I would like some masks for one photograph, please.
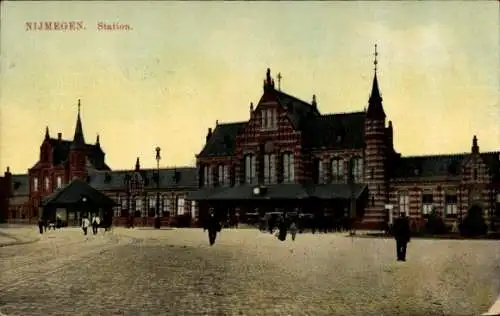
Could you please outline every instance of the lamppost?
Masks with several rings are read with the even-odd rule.
[[[156,201],[155,214],[156,212],[155,221],[155,229],[159,229],[161,225],[160,213],[159,209],[160,201],[160,191],[159,193],[160,187],[160,180],[159,165],[161,158],[160,153],[161,149],[160,147],[156,147],[156,151],[157,171],[157,178],[156,182],[157,186]]]

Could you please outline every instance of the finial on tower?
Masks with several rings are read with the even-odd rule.
[[[81,103],[80,99],[78,99],[78,115],[80,115],[80,111]]]
[[[50,138],[49,133],[49,128],[50,127],[46,126],[45,134],[45,138],[48,139]]]
[[[100,145],[100,139],[99,134],[97,134],[96,139],[96,145]]]
[[[377,49],[377,44],[375,44],[374,60],[374,70],[376,74],[377,70],[378,59],[377,61],[378,54]]]
[[[472,153],[479,153],[479,149],[477,136],[475,135],[473,136]]]
[[[316,96],[317,95],[313,94],[312,99],[312,105],[315,107],[317,107],[317,103]]]
[[[140,166],[139,157],[137,157],[136,161],[135,170],[138,171],[140,170]]]

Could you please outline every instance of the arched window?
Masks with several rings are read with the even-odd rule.
[[[264,157],[264,183],[269,184],[276,183],[276,158],[274,154],[265,154]]]
[[[331,164],[332,182],[343,182],[344,180],[344,164],[343,159],[339,158],[333,158],[331,162]]]
[[[293,183],[295,180],[295,173],[294,158],[293,153],[287,152],[283,154],[283,182],[286,183]]]
[[[249,154],[245,156],[244,164],[245,166],[245,183],[250,184],[251,184],[255,183],[257,179],[256,174],[256,158],[253,154]]]
[[[362,183],[363,181],[363,167],[362,158],[358,157],[356,157],[351,159],[352,170],[352,174],[353,180],[355,183]]]

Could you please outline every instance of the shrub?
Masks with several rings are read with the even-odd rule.
[[[426,234],[437,235],[444,234],[447,232],[447,228],[441,216],[440,217],[434,209],[429,216],[425,225],[425,232]]]
[[[460,232],[462,236],[469,237],[474,237],[486,234],[488,228],[483,217],[482,210],[479,206],[472,206],[469,210],[467,215],[460,226]]]

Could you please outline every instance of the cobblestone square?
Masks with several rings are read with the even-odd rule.
[[[79,229],[69,228],[45,233],[37,243],[0,248],[0,312],[6,315],[296,315],[478,315],[488,310],[497,296],[500,285],[500,244],[496,241],[471,241],[414,239],[409,245],[407,262],[396,262],[394,241],[389,239],[353,238],[340,234],[301,234],[294,243],[289,239],[282,243],[273,236],[251,229],[223,230],[213,247],[208,246],[207,234],[200,229],[179,229],[165,230],[116,228],[110,233],[84,236]]]

